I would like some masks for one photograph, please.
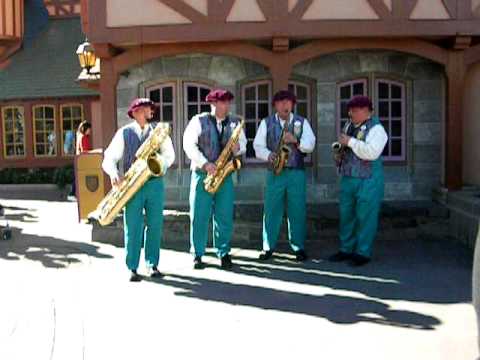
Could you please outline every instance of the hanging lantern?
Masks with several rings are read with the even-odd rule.
[[[79,46],[76,53],[79,59],[79,62],[82,69],[86,69],[88,74],[90,74],[90,70],[95,66],[97,58],[95,51],[92,45],[86,40],[85,42],[80,45]]]

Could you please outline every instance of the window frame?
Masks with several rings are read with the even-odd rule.
[[[172,88],[172,122],[165,122],[171,124],[171,132],[170,134],[174,148],[176,154],[174,163],[171,167],[176,167],[180,163],[179,159],[178,154],[181,148],[181,142],[180,145],[176,144],[177,136],[179,130],[178,121],[178,96],[177,81],[166,80],[152,83],[145,87],[144,91],[145,97],[150,99],[150,92],[160,90],[160,94],[159,103],[155,103],[158,108],[159,114],[159,118],[163,123],[163,116],[162,103],[163,105],[162,93],[163,89],[170,87]],[[179,148],[175,148],[175,145],[179,146]]]
[[[390,89],[392,85],[400,86],[402,94],[400,99],[401,103],[402,116],[400,120],[402,133],[401,140],[402,152],[402,156],[382,156],[383,161],[388,164],[397,165],[406,164],[408,158],[407,139],[407,128],[408,114],[407,103],[408,99],[407,94],[407,83],[399,80],[390,78],[387,76],[375,76],[373,83],[375,97],[374,100],[374,110],[379,119],[381,120],[378,109],[380,100],[378,92],[378,85],[380,81],[388,84]],[[389,90],[389,98],[387,99],[389,103],[389,120],[388,118],[389,127],[386,131],[388,135],[388,141],[386,146],[390,146],[391,151],[391,142],[392,138],[391,133],[391,101],[398,101],[398,99],[392,99]],[[399,137],[395,137],[395,139],[399,139]]]
[[[305,80],[294,78],[289,80],[288,86],[293,85],[295,86],[294,93],[297,98],[297,103],[298,101],[297,91],[296,87],[301,86],[305,87],[307,91],[306,106],[307,104],[307,114],[306,119],[308,120],[314,134],[317,138],[316,118],[312,119],[316,109],[316,101],[313,101],[315,95],[316,99],[316,92],[315,90],[316,86],[315,80],[305,79]],[[306,155],[304,159],[306,167],[314,167],[316,159],[315,155],[316,151],[315,150],[310,154]]]
[[[27,156],[27,149],[26,136],[27,128],[26,130],[25,111],[25,107],[22,105],[8,105],[10,106],[5,106],[1,108],[1,113],[3,136],[2,138],[3,142],[2,147],[3,145],[3,155],[5,160],[25,159]],[[23,116],[23,140],[22,144],[23,148],[23,155],[17,155],[11,156],[7,155],[7,142],[6,135],[7,137],[6,130],[6,117],[5,115],[7,110],[14,110],[20,108]],[[18,145],[15,141],[15,137],[16,131],[13,131],[14,139],[13,146],[15,147]]]
[[[181,117],[182,119],[181,133],[179,135],[179,139],[181,146],[181,156],[182,160],[181,162],[185,168],[190,168],[191,161],[186,155],[183,150],[183,135],[187,126],[191,119],[188,118],[188,108],[189,104],[188,97],[188,86],[195,86],[200,89],[201,88],[207,88],[211,90],[215,88],[215,84],[208,81],[196,80],[182,79],[180,83],[182,90],[182,96],[181,100],[179,99],[182,103],[182,110],[183,112]],[[198,101],[198,111],[202,103],[207,104],[206,101]],[[198,95],[200,99],[200,90],[198,90]]]
[[[359,77],[339,82],[336,85],[336,118],[335,125],[337,137],[339,136],[342,130],[341,124],[342,120],[341,113],[341,105],[342,101],[341,96],[341,88],[347,85],[353,86],[355,84],[362,83],[364,86],[364,96],[369,96],[369,77]],[[353,96],[353,92],[350,98],[350,100]]]
[[[60,104],[59,110],[60,124],[61,146],[61,155],[62,157],[71,158],[75,156],[76,154],[76,145],[77,137],[76,135],[77,129],[73,128],[74,134],[74,153],[70,155],[71,154],[65,154],[64,151],[64,124],[63,109],[67,107],[73,108],[74,107],[80,107],[81,111],[81,118],[80,123],[84,121],[85,119],[85,112],[83,104],[79,103],[66,103],[64,104]]]
[[[54,127],[53,131],[56,137],[58,136],[57,131],[57,116],[56,112],[57,110],[57,106],[53,104],[39,104],[32,106],[32,112],[33,134],[33,154],[34,158],[54,158],[59,156],[58,149],[58,140],[55,141],[55,154],[51,155],[37,155],[37,143],[36,139],[37,131],[37,123],[36,125],[37,120],[35,114],[36,109],[41,108],[45,108],[49,107],[53,109],[53,119]],[[45,121],[45,117],[41,120]]]
[[[256,114],[258,114],[258,86],[268,84],[268,104],[269,108],[268,115],[272,114],[273,108],[272,102],[273,96],[273,83],[272,79],[255,79],[255,80],[243,82],[240,87],[241,101],[241,111],[242,115],[245,119],[245,134],[247,135],[247,131],[246,128],[247,124],[252,122],[251,120],[249,121],[246,116],[246,105],[248,102],[252,103],[252,100],[246,101],[246,89],[254,86],[257,88],[256,93],[256,98],[254,103],[256,104]],[[246,153],[242,157],[243,163],[248,167],[252,167],[259,166],[266,167],[267,165],[264,161],[257,158],[248,158]],[[264,118],[260,119],[256,119],[255,124],[255,135],[256,135],[261,122]],[[249,139],[247,136],[247,143]],[[253,137],[252,144],[253,144],[254,139]],[[266,102],[263,99],[262,102]]]

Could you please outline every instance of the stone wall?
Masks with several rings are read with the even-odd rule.
[[[308,192],[308,201],[312,203],[336,200],[338,195],[338,180],[332,160],[330,146],[336,137],[336,83],[361,77],[369,79],[371,94],[375,77],[380,76],[405,82],[407,91],[407,140],[408,148],[407,161],[399,165],[385,165],[386,185],[386,198],[394,200],[415,200],[431,198],[432,189],[439,186],[441,181],[444,92],[444,75],[441,67],[421,58],[402,53],[379,51],[349,51],[316,58],[295,66],[292,78],[312,84],[316,100],[314,106],[316,114],[310,119],[316,128],[317,146],[313,166],[307,170]],[[123,125],[128,119],[126,113],[129,102],[136,96],[145,96],[145,86],[161,81],[177,81],[180,90],[182,81],[194,81],[227,88],[237,96],[232,112],[241,112],[241,85],[249,81],[271,78],[267,68],[250,61],[226,56],[213,56],[201,54],[190,54],[181,56],[165,57],[131,69],[120,78],[117,91],[118,125]],[[262,201],[265,172],[264,168],[247,166],[234,178],[237,184],[236,197],[238,203],[257,203]],[[185,164],[180,164],[177,168],[171,169],[167,176],[167,199],[169,203],[184,204],[188,202],[190,171]],[[182,109],[177,110],[177,119],[183,117]],[[180,143],[176,153],[183,152]]]

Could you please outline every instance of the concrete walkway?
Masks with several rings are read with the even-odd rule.
[[[76,203],[1,201],[14,229],[14,240],[0,243],[0,360],[153,359],[267,359],[369,359],[473,360],[477,357],[475,318],[471,302],[471,251],[461,246],[433,236],[422,236],[416,239],[392,238],[379,241],[375,260],[365,268],[354,269],[345,264],[330,264],[324,260],[335,248],[334,239],[316,239],[310,249],[312,259],[303,265],[295,263],[287,251],[269,263],[258,263],[256,250],[235,249],[233,253],[236,265],[232,272],[220,271],[216,258],[208,257],[209,267],[202,271],[193,271],[187,244],[177,240],[171,248],[162,250],[160,270],[168,275],[160,280],[129,283],[124,265],[123,250],[110,245],[89,243],[91,227],[76,224]]]

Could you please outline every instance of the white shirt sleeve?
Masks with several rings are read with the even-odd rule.
[[[167,137],[167,138],[162,144],[160,148],[160,152],[161,156],[164,161],[164,171],[165,173],[167,169],[171,167],[175,160],[175,153],[173,144],[172,140],[170,136]]]
[[[307,154],[312,153],[315,147],[315,145],[316,139],[312,129],[308,121],[306,119],[303,124],[303,127],[302,136],[299,143],[298,149],[302,152]]]
[[[124,152],[124,148],[123,127],[117,131],[110,144],[107,148],[104,153],[104,158],[102,164],[103,169],[108,175],[112,179],[119,178],[118,163],[122,158]]]
[[[380,157],[388,140],[388,137],[382,125],[375,125],[369,131],[365,141],[362,141],[354,138],[350,138],[348,145],[359,159],[373,161]]]
[[[201,125],[198,117],[196,116],[191,119],[186,128],[184,133],[183,140],[183,148],[186,154],[195,166],[201,168],[208,162],[207,160],[200,150],[198,146],[198,139],[201,134]]]
[[[255,152],[257,158],[261,160],[268,161],[271,152],[267,147],[267,138],[266,140],[267,133],[266,124],[265,120],[262,120],[258,128],[253,144]]]
[[[240,147],[239,152],[234,155],[236,156],[240,156],[246,153],[246,152],[247,141],[246,136],[243,128],[242,130],[239,139],[239,143]]]

